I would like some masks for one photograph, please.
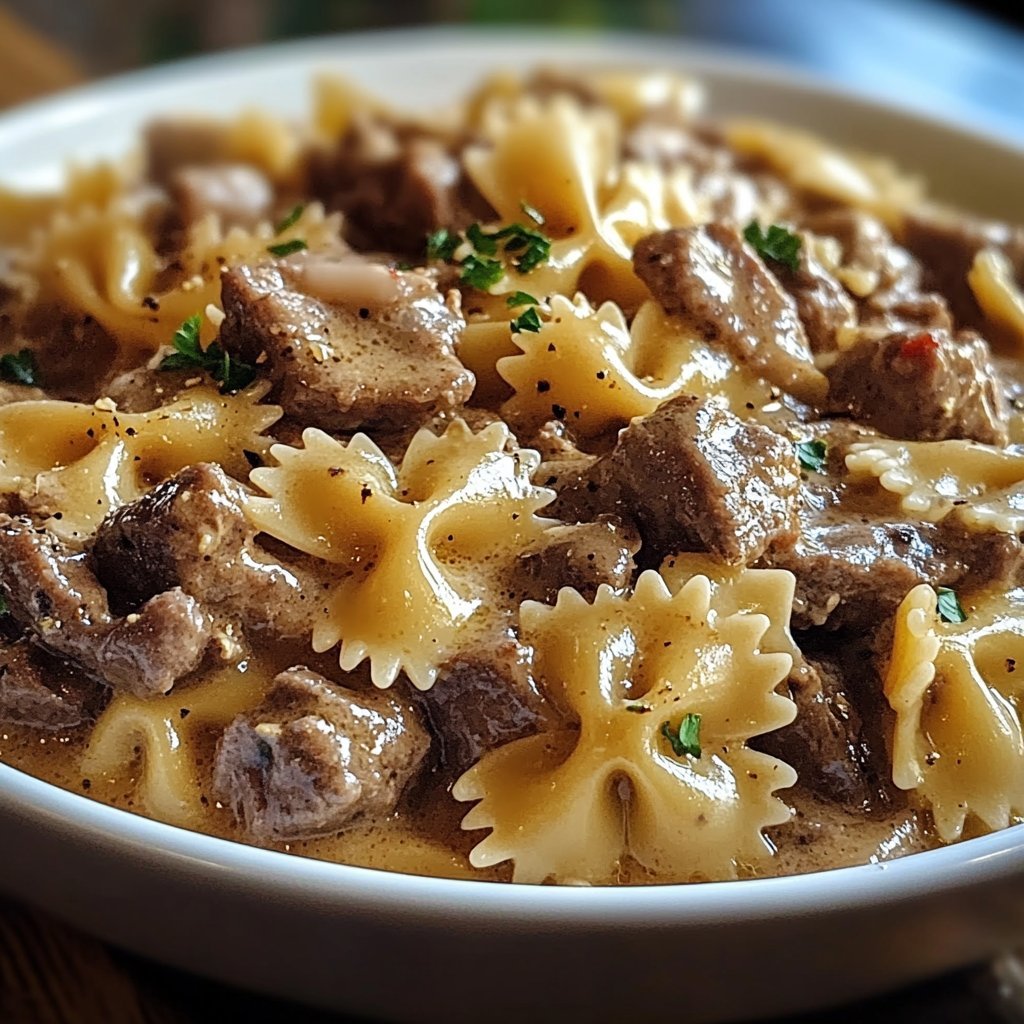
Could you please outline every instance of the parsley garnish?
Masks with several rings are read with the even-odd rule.
[[[773,260],[786,266],[791,270],[797,270],[802,242],[802,238],[780,225],[770,225],[765,233],[757,221],[753,221],[743,230],[744,237],[762,258]]]
[[[677,730],[674,730],[669,721],[664,722],[661,730],[662,734],[669,742],[675,755],[679,757],[686,755],[699,759],[701,755],[700,736],[701,714],[689,713],[684,715]]]
[[[235,392],[245,387],[255,379],[257,369],[249,364],[236,360],[215,341],[204,350],[199,339],[202,318],[201,314],[195,314],[184,321],[174,335],[173,344],[175,352],[164,358],[160,365],[160,370],[185,370],[194,369],[207,372],[214,380],[221,384],[221,391],[225,393]]]
[[[799,442],[795,446],[798,460],[802,468],[809,471],[822,472],[825,466],[827,451],[827,445],[825,441],[818,439]]]
[[[511,321],[511,329],[512,333],[518,333],[525,331],[536,333],[540,331],[542,324],[536,307],[531,306],[520,315]]]
[[[295,224],[301,216],[305,209],[305,204],[299,203],[275,226],[275,233],[279,235],[283,233]]]
[[[523,291],[517,291],[506,298],[506,303],[509,308],[513,308],[524,305],[536,305],[539,301],[530,294]]]
[[[441,228],[427,235],[426,253],[429,260],[437,260],[448,262],[453,258],[455,251],[461,243],[459,236],[451,232],[446,228]]]
[[[513,265],[523,273],[528,273],[540,264],[546,261],[550,255],[551,241],[540,232],[517,223],[509,226],[496,233],[495,238],[505,240],[505,252],[516,254],[513,258]]]
[[[268,245],[267,250],[273,255],[279,257],[285,257],[304,250],[308,247],[306,242],[301,239],[293,239],[284,242]]]
[[[485,292],[504,277],[504,268],[500,261],[471,254],[461,261],[462,270],[461,279],[464,283]]]
[[[953,589],[946,587],[937,587],[937,608],[940,618],[944,621],[950,623],[961,623],[967,620],[967,616],[957,594]]]
[[[473,246],[477,253],[487,256],[493,256],[497,254],[497,240],[500,236],[496,234],[490,235],[485,232],[479,223],[474,223],[466,230],[466,239]]]
[[[37,383],[37,368],[33,352],[26,348],[21,350],[16,354],[6,354],[0,357],[0,379],[6,382],[33,386]]]

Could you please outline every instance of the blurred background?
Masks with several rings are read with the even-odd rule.
[[[498,25],[544,24],[590,31],[620,29],[649,31],[736,49],[789,63],[881,97],[973,122],[979,126],[1024,138],[1024,4],[1003,2],[957,3],[945,0],[388,0],[131,0],[13,0],[0,6],[0,103],[10,104],[30,93],[61,87],[74,81],[200,53],[331,32],[427,24]]]

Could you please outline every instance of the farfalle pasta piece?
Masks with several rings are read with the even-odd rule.
[[[126,694],[115,696],[96,723],[79,767],[91,780],[94,791],[108,785],[115,791],[125,789],[126,776],[135,776],[137,759],[141,760],[141,770],[133,795],[151,817],[185,827],[198,825],[207,816],[202,803],[206,773],[201,769],[202,736],[212,730],[222,730],[238,715],[252,710],[261,702],[266,685],[273,673],[257,662],[244,662],[240,665],[219,668],[199,686],[182,686],[165,696],[142,698]]]
[[[147,413],[123,414],[107,399],[93,405],[53,400],[19,402],[0,408],[0,493],[17,493],[29,508],[41,514],[56,513],[46,525],[64,539],[79,540],[93,532],[108,512],[143,495],[153,484],[196,462],[217,462],[237,478],[244,479],[251,467],[243,452],[265,455],[271,442],[263,433],[281,417],[280,407],[257,404],[269,388],[262,382],[237,395],[222,395],[208,385],[191,388],[172,403]]]
[[[694,575],[673,594],[657,571],[646,571],[631,594],[617,594],[602,586],[592,605],[566,587],[553,607],[526,601],[520,611],[522,635],[536,650],[535,668],[549,695],[579,727],[519,740],[491,752],[458,780],[452,793],[458,800],[479,802],[464,819],[463,828],[492,830],[469,856],[478,868],[513,860],[515,882],[610,882],[627,856],[663,879],[729,879],[772,853],[762,829],[787,821],[790,813],[774,792],[794,784],[797,775],[788,765],[745,746],[748,739],[790,723],[796,712],[792,702],[775,691],[792,667],[791,655],[761,649],[772,624],[767,615],[742,606],[736,584]],[[678,731],[685,715],[699,715],[700,757],[676,752],[665,731]],[[789,607],[775,602],[785,618]]]
[[[537,333],[522,332],[511,337],[521,354],[498,359],[497,371],[514,392],[502,407],[503,416],[531,428],[553,419],[565,419],[578,437],[590,438],[622,427],[635,417],[649,414],[669,399],[681,394],[723,397],[732,411],[743,418],[771,418],[772,398],[769,387],[721,351],[684,329],[677,318],[669,317],[654,300],[643,303],[629,327],[621,309],[609,301],[596,309],[580,294],[572,302],[562,296],[552,297],[548,313]]]
[[[1016,534],[1024,528],[1024,455],[1014,451],[964,440],[917,442],[878,439],[850,445],[846,466],[854,480],[875,478],[882,488],[898,497],[900,509],[923,521],[938,522],[953,512],[968,528]]]
[[[649,296],[632,271],[632,246],[645,234],[668,227],[695,223],[710,216],[707,202],[695,196],[688,167],[669,172],[649,165],[619,163],[619,126],[609,109],[586,109],[564,94],[543,103],[532,97],[490,104],[483,117],[482,135],[491,144],[468,147],[463,160],[470,178],[497,213],[500,223],[524,221],[523,203],[544,215],[543,231],[553,239],[549,260],[525,274],[511,268],[496,289],[506,293],[522,289],[538,295],[574,294],[578,289],[599,300],[610,299],[632,310]]]
[[[250,478],[269,496],[249,499],[250,516],[259,529],[301,551],[349,570],[324,596],[325,614],[313,633],[313,648],[322,653],[341,643],[340,665],[350,671],[368,657],[375,685],[389,687],[402,670],[419,689],[430,689],[441,665],[483,633],[506,625],[509,613],[495,588],[525,545],[538,538],[554,522],[536,516],[537,511],[552,500],[552,492],[533,486],[530,479],[540,456],[531,450],[508,451],[511,435],[504,423],[495,423],[474,434],[462,420],[455,420],[440,438],[425,429],[415,435],[398,470],[369,438],[359,433],[346,445],[313,428],[303,432],[303,449],[275,445],[270,452],[280,465],[254,470]]]
[[[1020,346],[1024,348],[1024,295],[1016,279],[1013,265],[1004,252],[991,248],[983,248],[977,253],[968,275],[968,283],[980,309],[989,320],[1003,327]]]
[[[1019,710],[1024,678],[1017,674],[1017,666],[1024,668],[1024,590],[988,595],[965,603],[969,615],[964,623],[943,622],[937,612],[937,595],[929,585],[919,585],[907,595],[897,612],[892,652],[883,687],[896,716],[892,747],[893,779],[898,788],[914,791],[930,807],[938,834],[945,843],[959,839],[970,815],[991,831],[1003,828],[1024,814],[1024,745]]]

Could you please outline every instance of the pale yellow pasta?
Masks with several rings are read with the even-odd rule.
[[[768,121],[753,119],[735,119],[727,123],[725,136],[729,144],[741,153],[763,159],[788,182],[794,186],[872,212],[893,225],[899,223],[905,210],[919,201],[923,193],[922,181],[897,171],[890,161],[867,157],[842,150],[810,132]]]
[[[1024,454],[970,441],[913,442],[877,439],[851,445],[845,462],[853,480],[876,478],[881,487],[899,498],[899,506],[905,512],[923,521],[938,522],[953,513],[970,528],[1015,533],[1024,529]]]
[[[511,435],[503,423],[493,423],[475,435],[462,420],[455,420],[440,438],[423,429],[413,438],[397,470],[369,438],[359,433],[346,445],[313,428],[303,432],[303,449],[276,445],[270,451],[280,465],[254,470],[251,480],[269,496],[249,499],[250,517],[260,530],[328,563],[348,567],[344,578],[332,585],[324,596],[325,614],[313,632],[313,648],[322,653],[341,643],[340,666],[349,671],[369,658],[374,684],[389,687],[402,670],[418,689],[431,688],[442,665],[462,649],[506,624],[509,613],[500,591],[501,580],[525,546],[553,523],[536,515],[552,499],[552,492],[532,485],[529,477],[540,461],[536,451],[510,449]]]
[[[673,594],[657,571],[642,573],[632,593],[618,594],[602,585],[592,605],[566,587],[553,607],[526,601],[519,612],[524,636],[536,649],[536,670],[550,695],[579,726],[516,741],[489,753],[458,780],[453,792],[457,800],[480,801],[464,819],[463,828],[492,830],[471,852],[471,864],[482,867],[513,860],[515,881],[613,881],[627,856],[661,878],[678,880],[730,878],[771,856],[763,829],[787,821],[790,810],[773,794],[797,781],[795,772],[781,761],[748,748],[745,741],[791,722],[796,712],[792,702],[775,691],[793,665],[789,653],[764,651],[761,646],[773,623],[760,608],[742,607],[735,582],[711,583],[707,576],[693,576]],[[700,716],[700,757],[675,753],[666,736],[687,714]],[[770,606],[787,618],[786,585],[783,572],[767,580]]]
[[[147,413],[123,414],[107,399],[92,405],[51,400],[21,402],[0,407],[0,493],[17,493],[32,511],[45,515],[60,512],[46,523],[59,536],[74,540],[89,536],[110,510],[139,497],[153,485],[187,466],[203,461],[218,462],[230,473],[243,479],[250,468],[243,451],[265,454],[271,442],[263,434],[281,415],[280,407],[257,404],[270,386],[262,382],[237,395],[222,395],[208,386],[193,387],[172,403]]]
[[[1013,266],[1005,253],[992,247],[978,250],[968,275],[968,282],[979,307],[989,320],[1003,327],[1020,346],[1024,347],[1024,296],[1016,279]]]
[[[961,838],[967,820],[973,816],[987,830],[1001,829],[1024,814],[1024,744],[1018,707],[1022,684],[1018,682],[1017,665],[1024,673],[1024,591],[987,595],[964,603],[968,618],[962,623],[943,622],[937,613],[937,596],[930,586],[920,585],[910,592],[898,610],[891,658],[885,679],[885,693],[897,717],[892,743],[893,780],[900,789],[913,790],[931,810],[939,837],[947,843]]]
[[[610,301],[595,309],[584,296],[578,294],[573,302],[562,296],[552,298],[539,332],[521,332],[511,337],[521,354],[498,359],[497,371],[514,393],[503,405],[502,414],[513,422],[535,427],[553,418],[564,418],[578,435],[586,439],[622,427],[634,417],[649,414],[666,401],[681,394],[724,397],[731,410],[746,418],[760,414],[771,402],[770,388],[720,351],[700,339],[677,318],[667,316],[656,302],[646,301],[629,327],[621,309]]]

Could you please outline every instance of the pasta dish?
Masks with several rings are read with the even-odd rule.
[[[923,182],[878,157],[847,151],[794,127],[745,118],[709,119],[697,83],[666,74],[540,72],[492,77],[454,107],[428,115],[397,112],[337,77],[317,80],[311,116],[299,124],[257,109],[223,121],[176,114],[150,123],[136,154],[118,162],[70,167],[57,193],[0,195],[0,760],[83,795],[182,827],[302,855],[419,874],[516,882],[605,885],[739,879],[885,860],[1007,827],[1024,816],[1024,588],[1024,229],[955,211],[928,198]]]

